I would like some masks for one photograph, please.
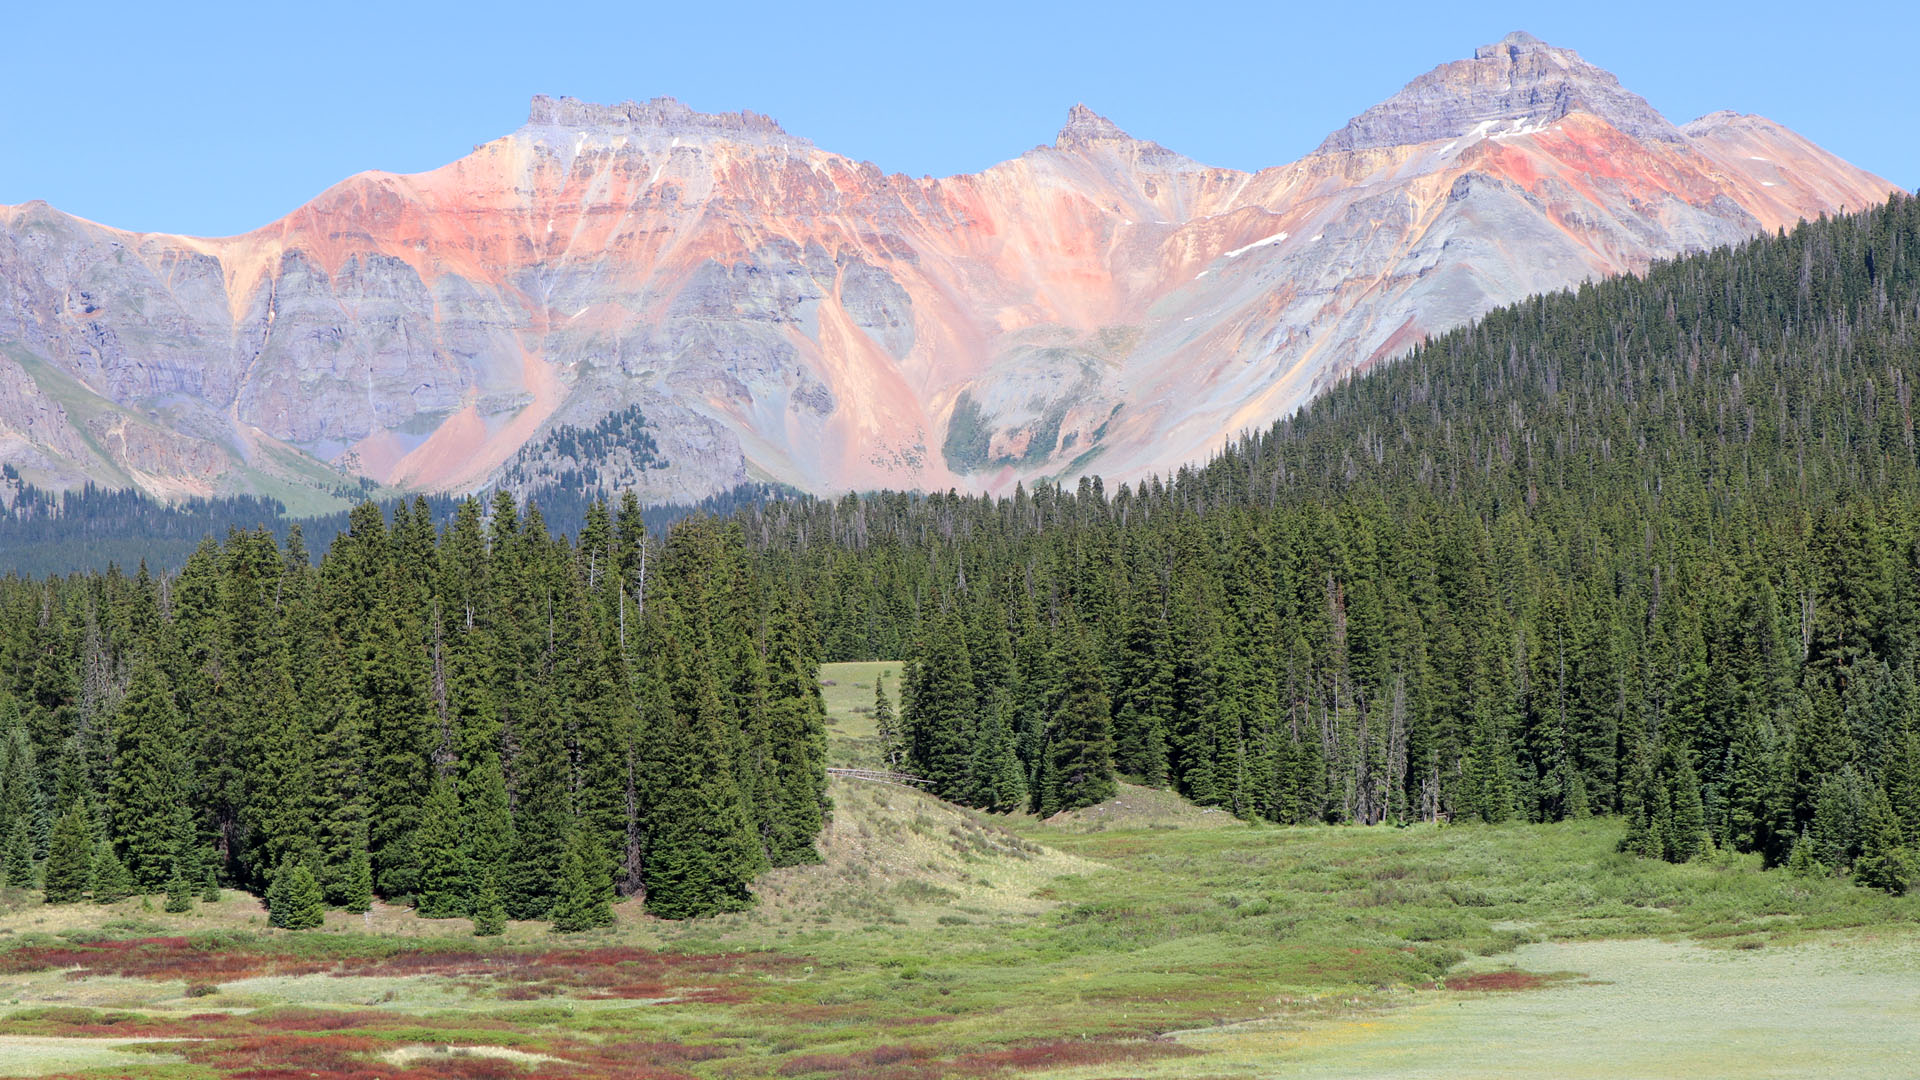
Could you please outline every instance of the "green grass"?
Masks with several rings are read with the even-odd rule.
[[[582,1063],[604,1053],[672,1077],[1051,1075],[1061,1078],[1303,1076],[1874,1075],[1871,1065],[1920,1051],[1920,900],[1762,871],[1746,856],[1677,867],[1618,855],[1619,823],[1603,819],[1546,826],[1363,828],[1252,827],[1162,793],[1128,786],[1114,802],[1054,820],[984,817],[895,786],[839,779],[821,864],[768,874],[752,911],[683,923],[662,923],[623,903],[616,927],[568,940],[516,923],[503,946],[474,942],[463,921],[428,923],[383,906],[372,921],[336,915],[325,932],[298,936],[262,927],[257,903],[241,896],[191,914],[38,906],[16,891],[0,916],[0,946],[187,933],[215,951],[282,952],[310,966],[301,972],[254,972],[195,997],[184,982],[38,971],[0,975],[0,1035],[73,1039],[77,1051],[128,1054],[94,1041],[125,1025],[229,1010],[206,1044],[158,1044],[157,1075],[224,1076],[239,1069],[207,1056],[260,1025],[306,1023],[313,1010],[354,1010],[359,1059],[403,1061],[422,1079],[472,1061],[440,1047],[495,1047]],[[520,969],[544,948],[631,946],[711,957],[628,999],[597,992],[579,962]],[[832,665],[824,675],[837,764],[871,749],[872,679],[898,664]],[[1451,974],[1508,970],[1575,973],[1526,991],[1464,992],[1443,986]],[[501,959],[478,973],[408,973],[406,957],[480,948]],[[0,1074],[33,1066],[0,1042]],[[495,1056],[488,1068],[518,1068],[537,1058]]]
[[[884,678],[887,693],[897,713],[900,697],[900,681],[903,665],[897,661],[826,664],[822,666],[821,679],[823,697],[828,716],[829,762],[833,766],[879,768],[882,764],[880,750],[874,736],[875,680]]]

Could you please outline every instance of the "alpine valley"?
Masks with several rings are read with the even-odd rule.
[[[752,112],[708,116],[667,98],[610,106],[536,96],[524,127],[423,174],[359,173],[278,221],[243,235],[215,239],[125,232],[34,202],[0,209],[0,460],[42,488],[137,487],[161,498],[253,492],[311,505],[359,476],[411,491],[637,489],[648,501],[691,500],[751,480],[822,493],[883,488],[1008,492],[1018,482],[1099,472],[1111,482],[1177,470],[1242,431],[1283,417],[1333,383],[1499,305],[1886,200],[1894,187],[1763,118],[1721,111],[1678,126],[1577,54],[1519,32],[1421,76],[1295,162],[1249,173],[1204,166],[1075,106],[1054,141],[975,175],[913,179],[821,149]]]

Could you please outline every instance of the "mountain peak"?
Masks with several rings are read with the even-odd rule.
[[[527,128],[688,137],[693,138],[718,137],[740,142],[793,144],[804,142],[786,133],[771,117],[749,111],[711,114],[697,111],[671,97],[656,97],[644,103],[629,101],[614,105],[595,104],[570,97],[554,97],[542,94],[531,98]]]
[[[1095,112],[1084,104],[1075,104],[1069,111],[1067,121],[1056,136],[1055,147],[1063,150],[1103,141],[1133,141],[1131,136],[1111,121]]]
[[[1552,47],[1537,37],[1523,30],[1515,30],[1504,37],[1498,42],[1475,49],[1475,59],[1495,58],[1504,53],[1510,55],[1519,51],[1535,49],[1551,49]]]
[[[1616,77],[1567,49],[1557,48],[1524,31],[1515,31],[1497,42],[1477,48],[1472,58],[1444,64],[1410,83],[1392,97],[1361,114],[1321,144],[1321,153],[1406,145],[1496,132],[1503,121],[1509,130],[1553,123],[1573,112],[1593,113],[1634,138],[1676,142],[1686,137],[1646,101],[1622,87]]]

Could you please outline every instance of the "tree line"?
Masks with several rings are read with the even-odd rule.
[[[804,596],[749,551],[739,525],[702,517],[683,522],[660,541],[648,536],[637,499],[588,507],[577,541],[552,535],[538,510],[500,494],[489,507],[464,500],[442,530],[424,499],[392,513],[363,503],[315,567],[296,526],[283,546],[263,528],[200,544],[176,575],[106,572],[39,581],[0,579],[0,849],[11,884],[32,884],[39,873],[52,903],[166,890],[173,904],[226,884],[264,894],[276,925],[315,925],[326,905],[365,911],[375,897],[413,905],[424,918],[471,917],[478,933],[499,932],[506,919],[549,919],[562,931],[609,923],[615,896],[642,896],[648,912],[676,918],[745,907],[750,881],[765,868],[818,860],[813,843],[828,810],[817,646]]]

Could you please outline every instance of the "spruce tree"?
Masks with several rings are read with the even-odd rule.
[[[1912,854],[1905,844],[1900,825],[1885,791],[1876,788],[1872,794],[1864,832],[1862,853],[1854,863],[1853,876],[1856,883],[1862,886],[1881,889],[1894,895],[1904,895],[1917,872]]]
[[[930,782],[935,793],[951,801],[964,801],[969,783],[976,706],[973,676],[959,617],[947,612],[934,617],[928,639],[919,662],[913,666],[902,716],[909,770]]]
[[[668,678],[667,715],[656,721],[666,725],[667,736],[658,746],[668,757],[656,765],[662,772],[663,793],[659,802],[645,870],[647,911],[664,918],[686,918],[746,908],[753,900],[746,887],[763,866],[763,854],[727,754],[732,743],[726,711],[704,657],[686,647],[687,625],[676,611],[658,637]]]
[[[551,917],[553,931],[560,933],[575,933],[611,925],[613,921],[611,877],[605,864],[604,849],[587,828],[577,825],[571,833]]]
[[[165,910],[170,913],[183,913],[191,910],[193,895],[186,876],[177,866],[168,879],[165,888],[166,895]]]
[[[971,783],[966,802],[970,805],[996,813],[1007,813],[1024,808],[1029,803],[1025,772],[1017,756],[1015,738],[1008,723],[1005,709],[996,705],[981,718],[977,731],[971,773]]]
[[[767,632],[767,752],[771,757],[770,796],[773,804],[764,816],[767,823],[762,835],[771,865],[788,866],[821,861],[814,841],[824,826],[829,804],[826,789],[826,721],[817,668],[810,654],[799,619],[797,599],[783,592],[776,594]]]
[[[901,768],[904,760],[904,751],[892,702],[886,692],[885,681],[890,672],[884,671],[875,678],[875,703],[873,709],[875,724],[875,740],[878,745],[882,768],[890,770]]]
[[[1663,856],[1668,862],[1683,863],[1710,852],[1711,844],[1706,827],[1700,784],[1695,772],[1683,754],[1668,748],[1669,764],[1663,779],[1666,790],[1666,799],[1672,807]]]
[[[148,892],[164,885],[186,836],[186,786],[181,748],[180,719],[167,678],[150,659],[137,665],[117,722],[114,771],[109,800],[116,848],[122,852],[135,886]]]
[[[507,872],[508,861],[515,846],[515,836],[505,784],[498,757],[489,747],[477,751],[481,758],[459,788],[460,802],[461,857],[469,876],[468,906],[477,905],[485,883],[490,879],[497,901],[504,903],[501,883]]]
[[[1833,775],[1824,778],[1818,787],[1811,824],[1811,836],[1818,846],[1819,861],[1837,870],[1846,870],[1860,853],[1866,826],[1869,799],[1866,785],[1849,764]]]
[[[93,863],[94,877],[91,891],[95,902],[101,904],[117,903],[133,894],[135,884],[130,871],[109,842],[101,841]]]
[[[468,913],[471,883],[460,834],[459,803],[452,774],[441,773],[434,779],[416,837],[416,853],[419,870],[416,911],[420,918],[436,919],[461,917]]]
[[[212,866],[208,865],[203,872],[200,890],[200,898],[203,903],[211,904],[220,902],[221,894],[215,870]]]
[[[370,856],[365,847],[357,847],[351,855],[341,892],[339,906],[349,912],[358,914],[370,911],[373,897],[373,876]],[[303,862],[295,864],[298,873],[306,875],[305,880],[316,880]],[[297,896],[294,901],[297,905],[304,902]]]
[[[1050,814],[1090,806],[1113,797],[1117,790],[1112,761],[1112,740],[1109,699],[1102,686],[1100,672],[1077,625],[1070,629],[1060,667],[1065,689],[1059,705],[1055,710],[1047,753],[1047,780],[1041,798],[1041,814]]]
[[[56,823],[51,837],[49,854],[45,868],[45,899],[47,903],[74,903],[83,900],[92,884],[93,870],[93,849],[88,812],[77,800],[71,803]]]
[[[14,888],[32,888],[35,883],[35,870],[29,820],[23,816],[17,816],[12,821],[8,829],[5,845],[5,879],[8,886]]]
[[[1828,869],[1820,860],[1817,851],[1819,845],[1811,836],[1809,831],[1803,830],[1792,846],[1791,853],[1786,865],[1788,872],[1798,877],[1818,877],[1827,873]]]
[[[322,892],[314,876],[305,864],[290,859],[282,863],[276,874],[268,898],[270,925],[289,930],[313,929],[323,925],[325,909]]]
[[[505,932],[507,924],[507,911],[496,871],[490,866],[480,871],[477,891],[473,899],[471,915],[474,936],[497,936]]]

